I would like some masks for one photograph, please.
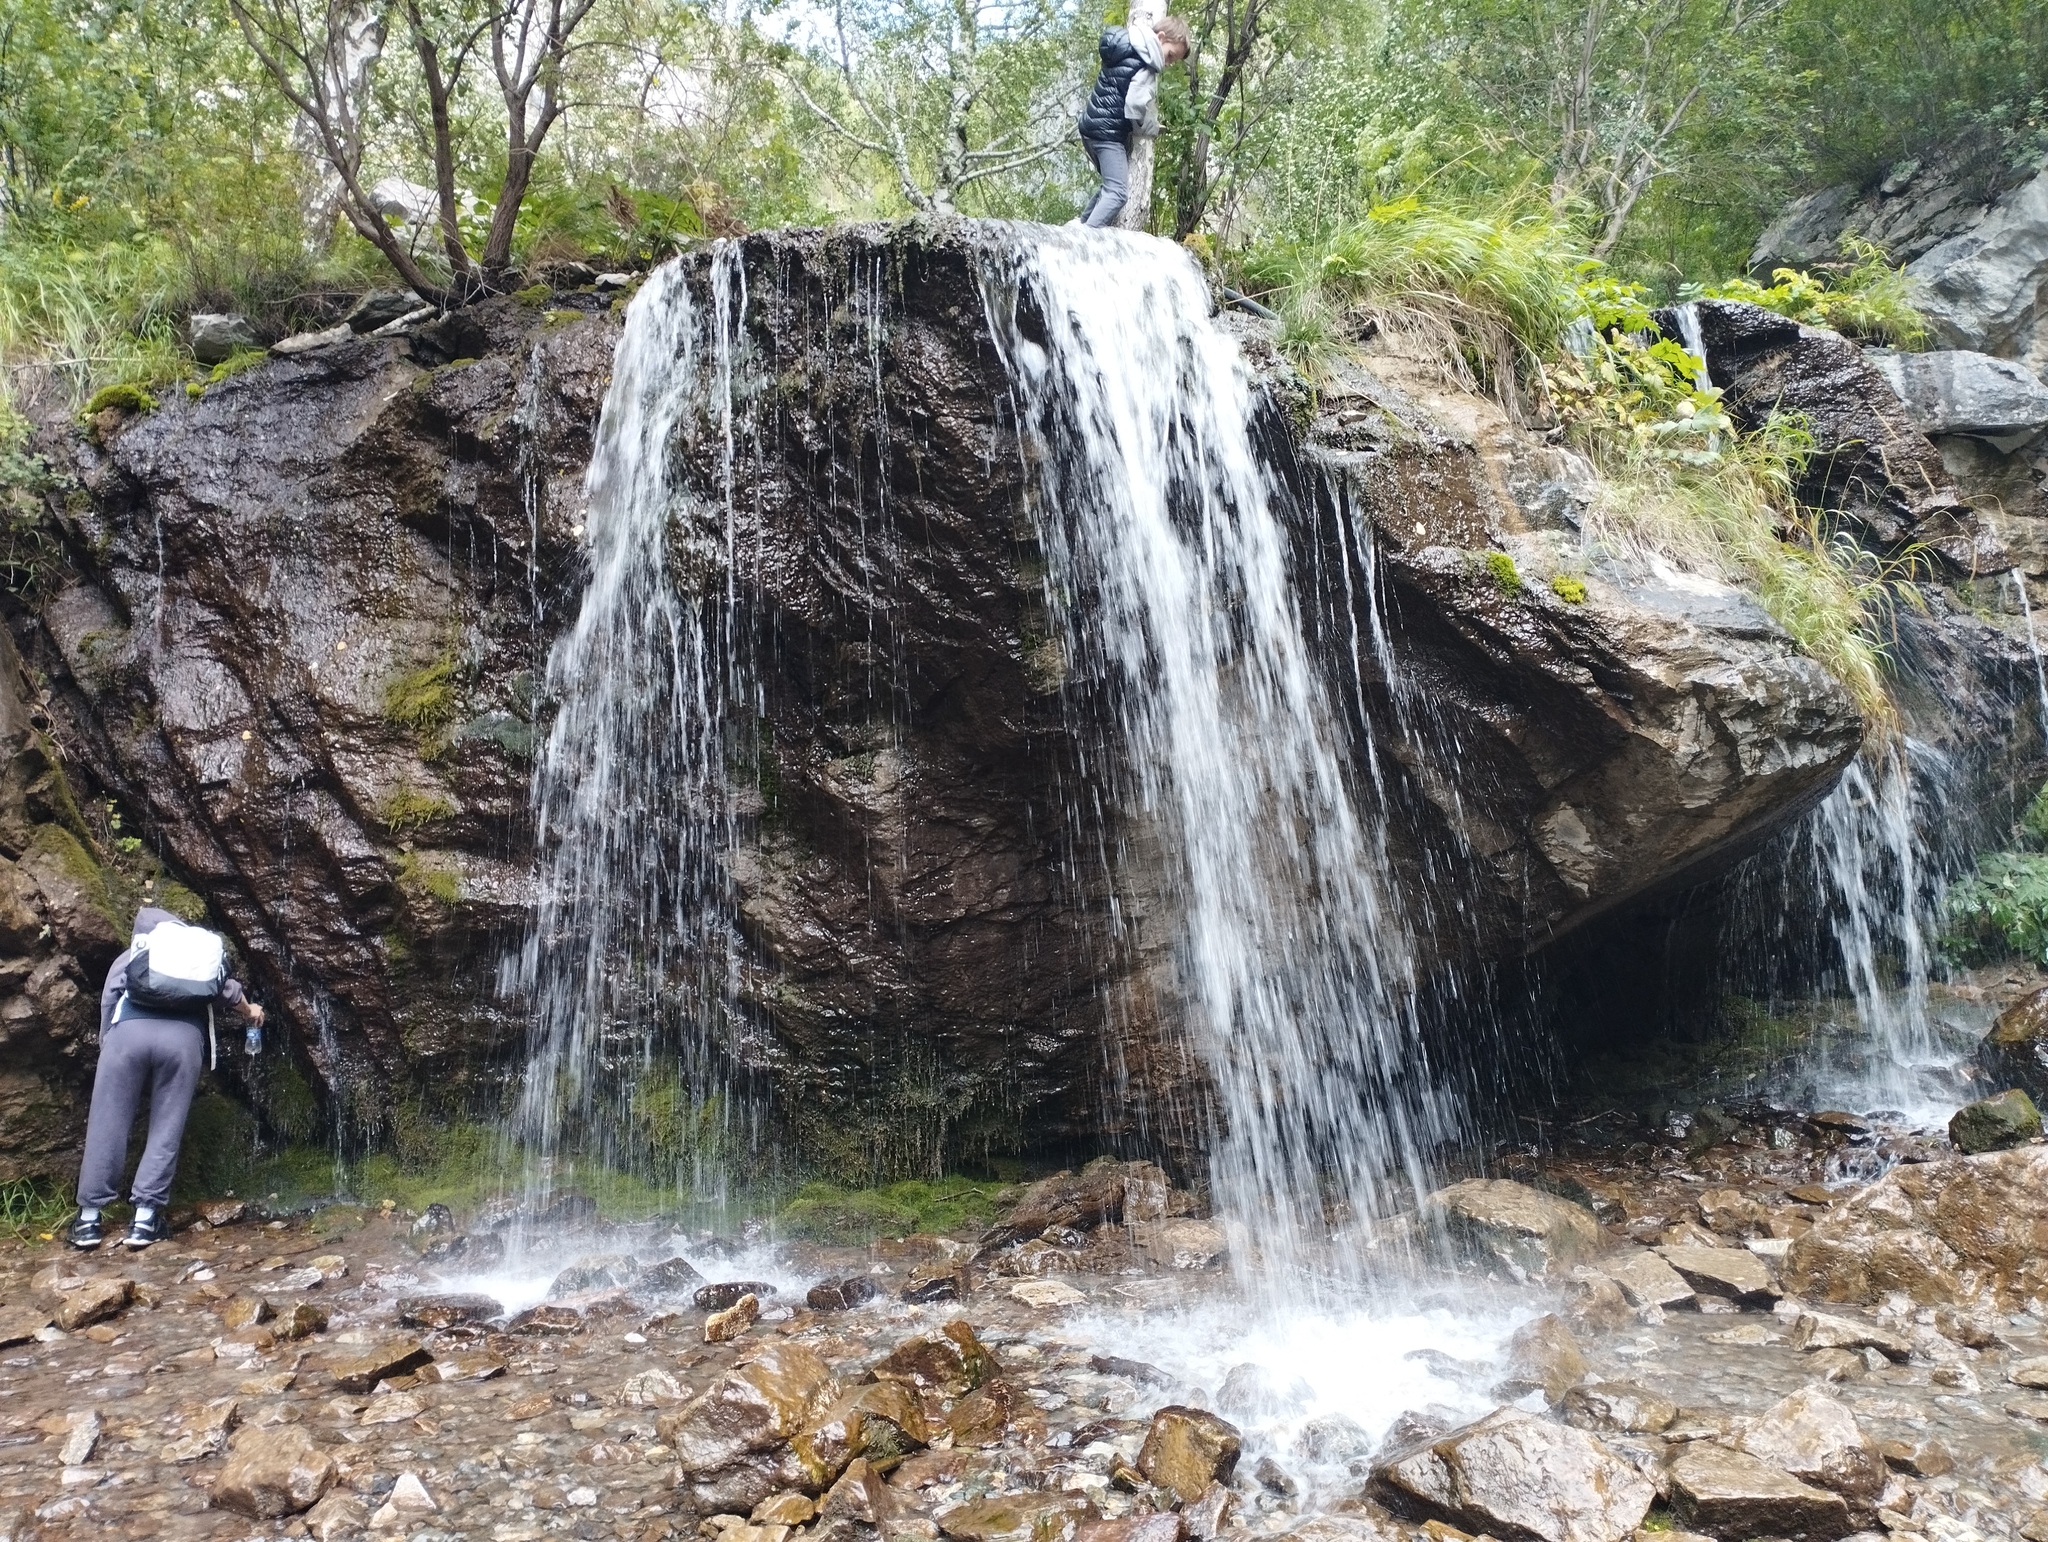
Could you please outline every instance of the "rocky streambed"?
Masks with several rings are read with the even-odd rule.
[[[1152,1542],[1287,1535],[1308,1542],[1452,1542],[1460,1536],[1605,1542],[1676,1529],[1722,1538],[1892,1536],[1941,1542],[2048,1534],[2047,1148],[2036,1142],[1966,1157],[1938,1137],[1760,1106],[1691,1132],[1600,1131],[1501,1177],[1465,1180],[1369,1234],[1384,1267],[1368,1295],[1260,1279],[1256,1254],[1148,1164],[1104,1162],[1036,1184],[984,1238],[907,1237],[860,1247],[681,1234],[660,1221],[617,1224],[559,1201],[546,1240],[508,1263],[491,1218],[338,1208],[267,1220],[225,1201],[146,1255],[17,1246],[0,1263],[0,1531],[5,1536],[635,1538]]]

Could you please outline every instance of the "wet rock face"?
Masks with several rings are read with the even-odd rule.
[[[730,588],[752,688],[735,785],[742,1066],[772,1089],[791,1144],[813,1165],[850,1178],[929,1170],[961,1153],[1145,1137],[1190,1166],[1206,1129],[1199,1074],[1171,1027],[1171,921],[1140,832],[1084,791],[1118,752],[1112,704],[1059,654],[1006,397],[979,290],[977,226],[783,232],[746,241],[748,358],[735,438],[737,500],[697,499],[671,527],[673,570],[708,592]],[[409,1090],[490,1106],[524,1037],[525,1007],[496,986],[531,917],[530,753],[548,718],[534,682],[583,588],[581,480],[619,329],[596,296],[562,296],[563,312],[495,302],[460,316],[464,360],[402,339],[350,338],[251,371],[65,452],[86,495],[62,515],[77,571],[23,635],[50,680],[66,753],[133,811],[236,942],[322,1090],[367,1134]],[[1860,735],[1845,695],[1736,591],[1616,571],[1570,605],[1539,579],[1551,482],[1489,471],[1491,449],[1356,400],[1311,430],[1317,463],[1293,464],[1277,406],[1260,424],[1298,497],[1296,578],[1318,637],[1349,638],[1366,588],[1338,505],[1356,498],[1383,556],[1401,695],[1329,642],[1334,698],[1359,702],[1390,754],[1389,842],[1431,964],[1522,955],[1606,909],[1740,855],[1827,789]],[[43,917],[81,968],[121,940],[44,892]],[[1511,596],[1468,553],[1493,541],[1513,544],[1533,582]],[[694,486],[723,486],[718,435],[689,452]],[[1428,872],[1458,892],[1457,906],[1421,903]],[[1104,1106],[1110,1052],[1127,1080]]]
[[[52,724],[9,637],[0,632],[0,1181],[75,1171],[97,1042],[99,990],[106,971],[126,941],[128,922],[62,769],[60,750],[47,733]]]
[[[396,1088],[460,1089],[489,1042],[518,1043],[521,1025],[493,988],[498,957],[518,941],[527,907],[526,818],[537,649],[580,585],[580,480],[617,330],[602,314],[548,324],[509,301],[472,312],[480,358],[437,369],[414,362],[402,340],[347,342],[248,372],[130,423],[103,448],[73,440],[71,471],[86,492],[62,517],[77,562],[72,581],[44,606],[34,661],[62,685],[53,702],[68,753],[131,811],[240,947],[258,995],[289,1019],[297,1048],[354,1125],[374,1131]]]

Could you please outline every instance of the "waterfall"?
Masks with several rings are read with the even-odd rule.
[[[674,262],[653,273],[629,305],[586,481],[589,578],[576,619],[549,652],[544,687],[556,713],[536,761],[532,791],[538,868],[536,918],[511,983],[533,1003],[528,1060],[511,1128],[525,1159],[529,1209],[574,1175],[576,1160],[633,1166],[636,1138],[655,1117],[666,1121],[671,1168],[653,1176],[685,1189],[717,1186],[718,1042],[736,965],[728,855],[735,838],[725,767],[727,711],[737,670],[728,596],[696,593],[671,570],[672,525],[692,516],[731,531],[731,331],[741,276],[736,249],[726,246],[713,257],[711,315],[690,292],[691,267]],[[719,445],[725,485],[708,494],[690,487],[678,469],[685,451],[701,442]]]
[[[2048,668],[2044,668],[2043,658],[2023,574],[2017,566],[2008,570],[2018,597],[2036,677],[2041,727],[2044,737],[2048,739]]]
[[[1807,836],[1817,887],[1826,898],[1826,924],[1835,944],[1844,983],[1854,1003],[1859,1041],[1851,1064],[1840,1064],[1824,1047],[1818,1062],[1804,1068],[1822,1102],[1896,1110],[1929,1118],[1946,1106],[1929,1076],[1951,1066],[1953,1057],[1941,1053],[1927,1011],[1933,936],[1937,933],[1941,879],[1922,847],[1914,803],[1915,759],[1937,774],[1932,751],[1905,741],[1860,754],[1809,821]]]
[[[1256,1248],[1261,1278],[1299,1297],[1309,1270],[1345,1265],[1324,1246],[1335,1225],[1366,1222],[1413,1198],[1425,1183],[1424,1150],[1452,1124],[1416,1031],[1412,951],[1370,797],[1372,775],[1315,666],[1289,556],[1286,493],[1253,444],[1254,386],[1233,339],[1213,320],[1206,282],[1186,252],[1141,235],[1055,230],[991,258],[984,285],[991,322],[1013,381],[1036,485],[1034,514],[1049,561],[1048,598],[1070,650],[1106,691],[1119,740],[1123,816],[1155,833],[1172,915],[1181,1012],[1215,1087],[1222,1126],[1211,1147],[1217,1207]]]

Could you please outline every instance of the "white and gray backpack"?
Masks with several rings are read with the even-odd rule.
[[[125,994],[136,1016],[160,1011],[182,1015],[210,1006],[220,995],[228,974],[224,940],[210,929],[166,920],[135,939],[133,955],[126,969]]]

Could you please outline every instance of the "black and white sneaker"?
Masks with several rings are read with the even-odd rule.
[[[104,1239],[104,1230],[102,1217],[99,1211],[82,1212],[75,1219],[68,1231],[66,1241],[73,1249],[90,1250],[100,1247]]]
[[[144,1208],[137,1208],[124,1244],[129,1248],[141,1249],[167,1239],[170,1235],[169,1228],[162,1213]]]

